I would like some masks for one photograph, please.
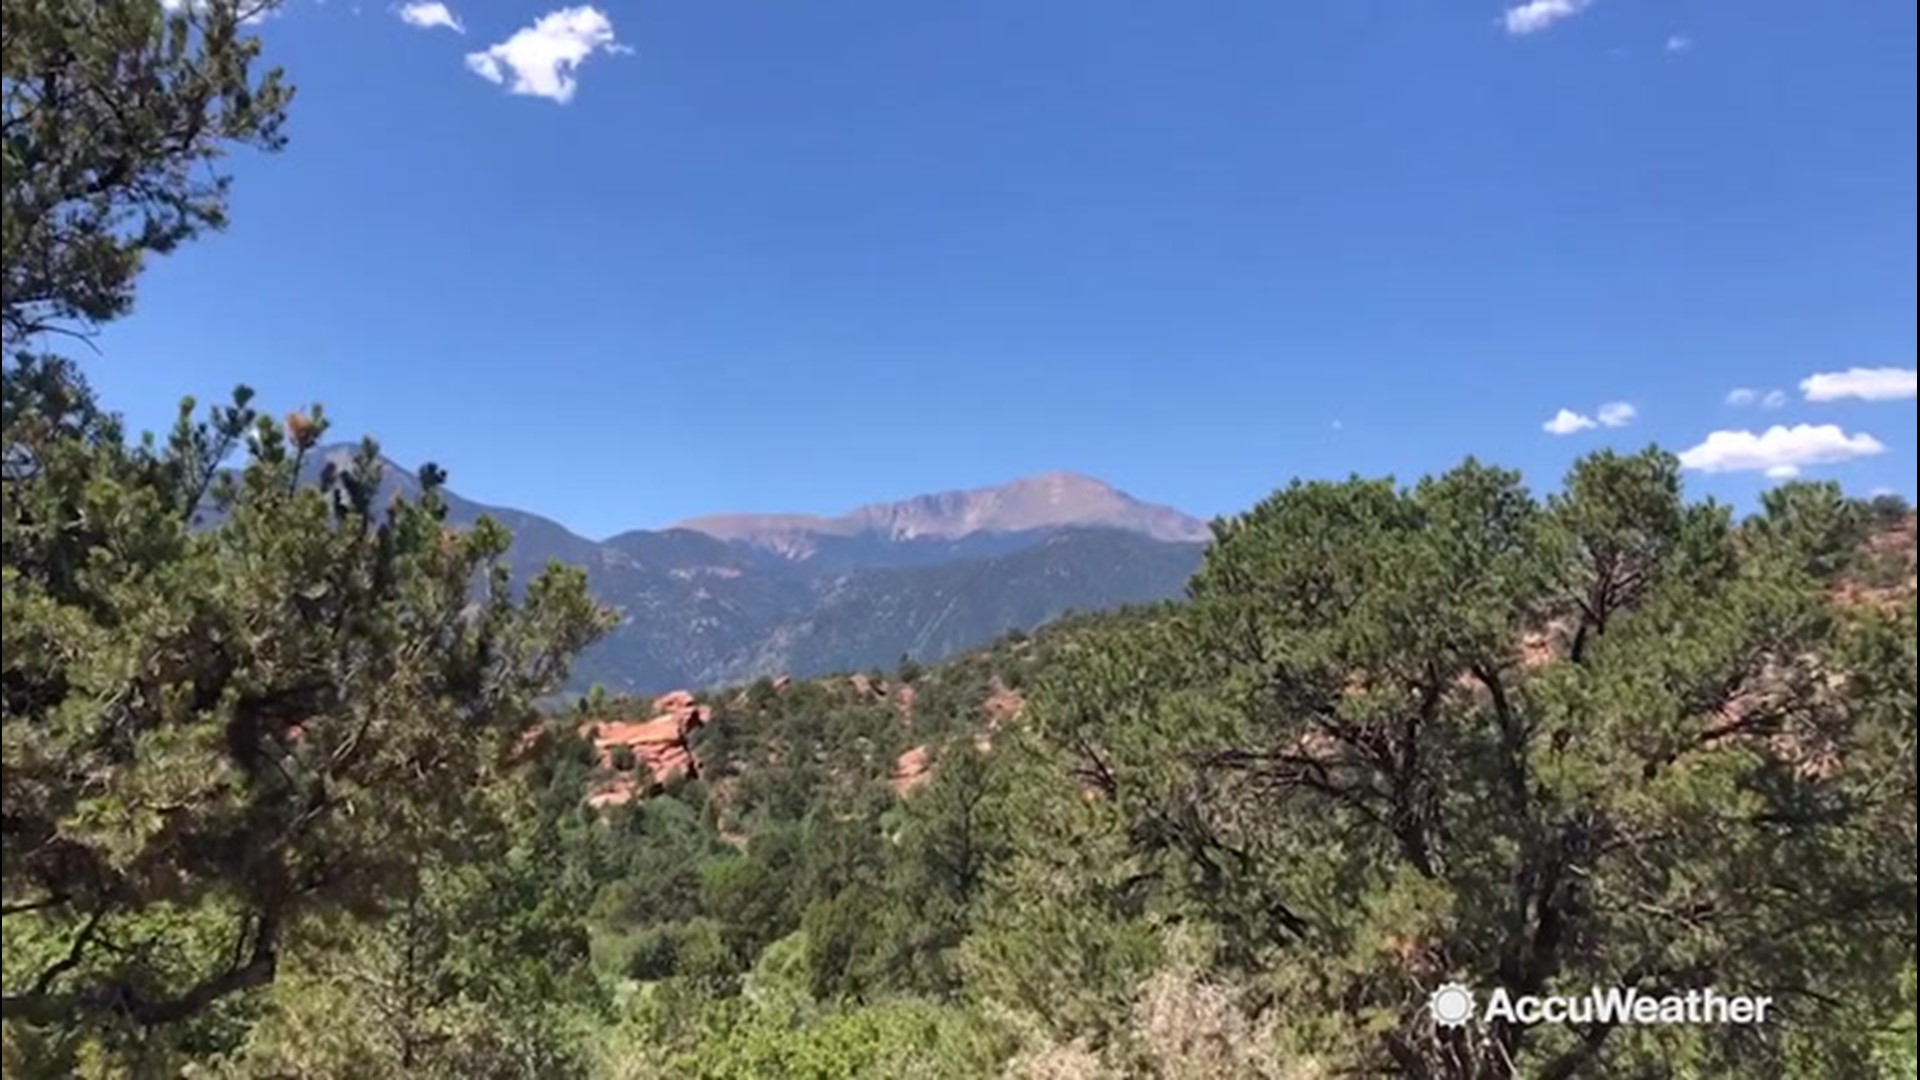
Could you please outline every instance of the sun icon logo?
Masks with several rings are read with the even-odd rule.
[[[1457,1028],[1466,1024],[1474,1014],[1474,996],[1469,988],[1459,983],[1447,983],[1432,991],[1428,1000],[1429,1013],[1439,1027]]]

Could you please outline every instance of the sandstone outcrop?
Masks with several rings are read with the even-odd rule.
[[[931,760],[928,750],[925,746],[916,746],[905,751],[896,759],[890,783],[895,793],[903,795],[924,783],[930,778]]]
[[[697,778],[700,768],[688,742],[690,734],[712,720],[711,708],[700,704],[688,691],[675,691],[654,700],[648,720],[608,720],[589,723],[582,731],[592,740],[601,767],[616,774],[588,796],[593,806],[617,805],[678,776]]]

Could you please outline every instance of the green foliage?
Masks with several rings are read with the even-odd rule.
[[[403,906],[378,924],[337,924],[327,948],[308,949],[303,962],[276,982],[266,1014],[239,1052],[212,1065],[209,1076],[310,1075],[372,1077],[559,1077],[585,1075],[588,1031],[600,1025],[601,993],[586,964],[587,937],[568,887],[547,877],[537,852],[524,846],[491,860],[429,872]]]
[[[1873,496],[1865,507],[1865,512],[1873,527],[1880,529],[1891,529],[1907,524],[1914,514],[1914,509],[1901,495],[1890,493]]]
[[[826,1001],[861,1001],[880,988],[887,941],[883,924],[875,918],[883,909],[883,893],[876,887],[860,881],[815,902],[807,910],[800,927],[807,945],[806,959],[810,977],[809,990],[816,999]]]
[[[564,679],[567,659],[605,626],[576,571],[555,568],[516,598],[498,562],[508,538],[489,524],[461,534],[445,528],[434,483],[418,499],[376,508],[374,448],[315,488],[296,481],[320,422],[301,418],[286,432],[252,412],[246,393],[202,423],[186,407],[167,445],[128,447],[62,367],[29,363],[10,368],[5,489],[5,867],[8,1019],[43,1024],[153,1027],[191,1018],[222,997],[272,980],[282,940],[311,915],[372,909],[405,888],[420,857],[459,850],[490,771],[533,716],[533,703]],[[230,446],[245,443],[250,461],[235,473],[217,471]],[[219,523],[197,529],[203,511]]]
[[[764,949],[798,925],[806,903],[799,884],[805,858],[803,831],[792,823],[772,823],[753,833],[743,854],[714,857],[702,865],[702,909],[720,921],[733,954],[742,969],[754,962]]]
[[[993,1074],[1012,1049],[1006,1034],[968,1010],[905,999],[857,1009],[820,1011],[799,1018],[740,999],[715,1000],[671,995],[652,995],[634,1003],[637,1014],[611,1033],[601,1075],[617,1080],[651,1080],[670,1077],[703,1080],[759,1080],[764,1077],[828,1080],[899,1078],[906,1080],[965,1080]]]
[[[1654,1061],[1690,1061],[1701,1074],[1777,1075],[1797,1060],[1861,1069],[1861,1027],[1823,1002],[1868,1003],[1890,988],[1914,944],[1912,648],[1896,646],[1913,617],[1838,616],[1825,593],[1859,534],[1849,505],[1832,490],[1801,485],[1777,492],[1740,542],[1719,507],[1683,503],[1672,458],[1652,452],[1583,460],[1560,496],[1541,507],[1506,473],[1472,463],[1403,491],[1383,482],[1296,484],[1221,527],[1184,613],[1070,656],[1036,696],[1032,713],[1048,743],[1101,797],[1077,844],[1110,844],[1109,866],[1137,860],[1144,912],[1203,919],[1220,929],[1216,970],[1267,987],[1282,1014],[1305,1016],[1303,1047],[1356,1055],[1356,1065],[1499,1076],[1512,1060],[1528,1075],[1632,1071]],[[1682,1045],[1643,1034],[1507,1028],[1436,1032],[1420,1009],[1427,989],[1448,978],[1525,993],[1619,983],[1654,990],[1710,985],[1776,994],[1785,1003],[1782,1027],[1764,1033],[1693,1030]],[[1066,881],[1101,880],[1081,871],[1038,875],[1011,890],[1022,918]],[[1098,909],[1076,896],[1073,915]]]
[[[1855,560],[1872,522],[1866,505],[1845,497],[1836,483],[1794,482],[1770,489],[1762,495],[1762,512],[1749,524],[1760,557],[1783,561],[1794,570],[1826,582],[1834,579]]]
[[[154,0],[23,0],[6,4],[0,57],[0,110],[4,115],[4,184],[0,192],[0,258],[4,265],[4,298],[0,318],[7,352],[46,331],[88,327],[127,312],[145,255],[165,253],[203,231],[224,226],[229,179],[212,168],[232,144],[274,151],[282,142],[279,130],[291,92],[276,70],[258,76],[252,69],[260,47],[245,25],[270,5],[214,0],[169,12]]]
[[[1128,1008],[1138,986],[1149,977],[1161,959],[1155,911],[1151,909],[1146,861],[1130,849],[1122,822],[1109,803],[1061,780],[1072,775],[1066,756],[1040,745],[1009,748],[1017,767],[1002,813],[1019,827],[1010,830],[1008,858],[993,868],[972,920],[972,929],[955,955],[969,992],[1007,1012],[1032,1017],[1048,1038],[1065,1044],[1085,1038],[1099,1044],[1118,1037],[1128,1022]],[[1083,658],[1091,662],[1099,654],[1090,648]]]
[[[1916,1041],[1916,966],[1910,962],[1899,987],[1899,996],[1902,1007],[1894,1021],[1880,1030],[1874,1039],[1873,1058],[1878,1074],[1891,1080],[1907,1080],[1920,1075],[1920,1054]]]
[[[956,995],[964,987],[956,952],[972,930],[988,888],[990,875],[1011,857],[1015,824],[1006,814],[1008,774],[974,746],[959,743],[940,755],[932,780],[906,804],[895,839],[888,879],[889,900],[872,914],[886,917],[885,978],[890,987],[927,995]]]
[[[0,68],[4,106],[4,417],[0,451],[5,616],[0,692],[4,770],[5,1061],[9,1075],[160,1073],[241,1043],[290,947],[341,923],[442,886],[421,871],[476,854],[495,819],[489,784],[540,700],[564,682],[570,657],[609,626],[577,571],[554,568],[514,592],[501,559],[509,538],[490,521],[465,531],[448,529],[439,469],[422,469],[420,497],[379,507],[377,451],[370,441],[345,468],[329,463],[318,484],[302,483],[305,458],[326,429],[317,409],[279,425],[254,412],[247,389],[200,420],[188,400],[167,440],[130,445],[70,362],[31,352],[49,333],[81,333],[128,310],[143,259],[224,224],[228,179],[212,167],[231,145],[276,150],[287,91],[276,72],[253,74],[259,44],[242,28],[262,11],[216,0],[166,12],[155,2],[30,1],[7,5]],[[486,923],[491,932],[525,932],[564,957],[541,921]]]
[[[627,965],[627,976],[640,981],[655,981],[675,977],[722,986],[738,969],[735,955],[723,938],[721,925],[713,919],[697,918],[685,922],[651,925],[634,935]]]

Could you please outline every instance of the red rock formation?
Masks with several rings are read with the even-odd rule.
[[[983,706],[987,719],[988,731],[996,730],[1002,721],[1016,717],[1023,711],[1025,703],[1024,697],[1020,691],[1008,687],[997,675],[991,681],[991,691]]]
[[[930,775],[931,763],[929,752],[925,746],[917,746],[904,751],[896,760],[890,783],[896,794],[903,795],[926,782]]]
[[[679,690],[662,695],[655,700],[652,708],[657,715],[671,713],[683,713],[699,709],[694,696],[690,691]]]
[[[590,806],[596,809],[625,804],[633,799],[639,792],[638,782],[632,774],[619,774],[598,787],[589,794],[587,801]]]
[[[618,774],[589,795],[589,803],[595,807],[629,802],[642,789],[639,773],[644,770],[648,787],[663,784],[677,776],[697,777],[700,770],[688,744],[688,736],[711,720],[711,710],[697,703],[692,693],[679,690],[662,696],[653,703],[652,718],[642,721],[603,721],[587,725],[602,768]],[[617,748],[626,747],[633,756],[632,772],[619,770],[615,760]]]

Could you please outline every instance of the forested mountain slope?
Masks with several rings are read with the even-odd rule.
[[[1067,612],[1100,610],[1176,597],[1199,562],[1205,526],[1173,510],[1143,504],[1089,478],[1054,476],[1014,482],[1004,487],[918,498],[859,510],[837,519],[742,515],[658,531],[633,530],[597,543],[532,512],[484,505],[445,491],[449,520],[466,525],[487,515],[513,533],[509,563],[524,580],[553,560],[584,569],[594,596],[619,611],[619,624],[576,662],[572,688],[579,691],[596,682],[618,691],[644,694],[746,681],[762,675],[811,675],[897,663],[904,655],[926,663],[984,643],[1009,630],[1031,630]],[[386,460],[379,503],[420,490],[416,475]],[[318,449],[307,467],[311,480],[351,459],[351,447]]]

